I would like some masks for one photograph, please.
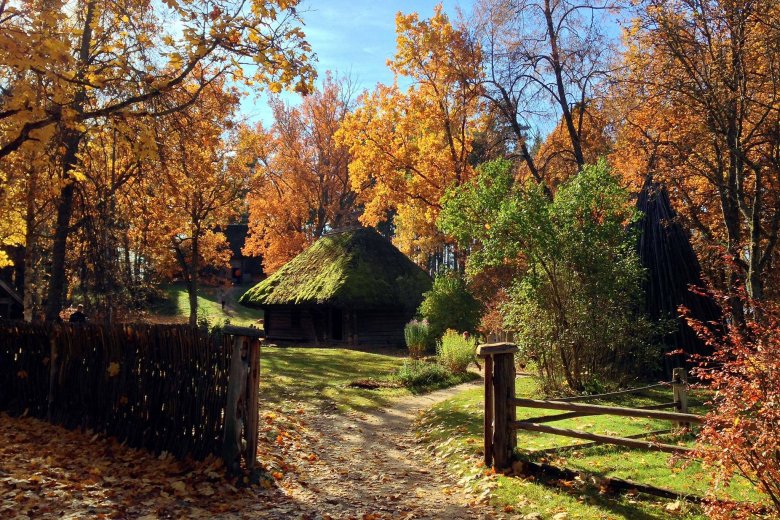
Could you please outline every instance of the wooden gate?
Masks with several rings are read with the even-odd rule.
[[[606,415],[670,420],[679,426],[702,423],[703,417],[687,413],[687,382],[684,369],[675,369],[673,381],[645,386],[640,388],[596,395],[554,400],[519,399],[515,395],[515,374],[514,355],[518,347],[511,343],[480,344],[476,354],[485,360],[484,462],[500,471],[511,467],[513,456],[517,443],[517,430],[524,430],[588,440],[596,444],[612,444],[634,448],[672,453],[691,452],[689,448],[635,438],[617,437],[549,426],[543,423],[589,415]],[[673,401],[641,408],[630,408],[573,402],[635,392],[666,385],[673,389]],[[519,407],[560,410],[566,413],[517,421],[515,409]],[[667,433],[671,430],[665,430],[645,435]],[[662,408],[675,408],[673,413]]]

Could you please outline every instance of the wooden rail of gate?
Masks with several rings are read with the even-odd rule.
[[[533,431],[587,440],[594,444],[612,444],[634,448],[672,453],[690,452],[689,448],[645,440],[634,437],[619,437],[596,434],[583,431],[549,426],[544,423],[577,417],[595,415],[608,415],[669,420],[680,426],[702,423],[703,417],[688,413],[687,380],[684,369],[674,369],[672,382],[655,384],[633,389],[603,394],[551,400],[543,400],[519,398],[515,396],[515,374],[514,355],[518,347],[511,343],[480,344],[476,354],[485,360],[484,460],[486,465],[501,469],[510,468],[517,441],[517,430]],[[672,386],[674,401],[640,408],[609,406],[575,402],[637,392],[661,386]],[[519,407],[560,410],[566,413],[517,421],[515,409]],[[667,433],[671,430],[650,432],[644,435]],[[677,411],[664,411],[663,408],[673,408]]]

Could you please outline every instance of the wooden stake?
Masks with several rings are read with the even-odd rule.
[[[485,357],[484,372],[484,436],[484,461],[487,468],[493,466],[493,408],[494,404],[493,385],[493,360],[492,356]]]
[[[687,376],[685,368],[675,368],[673,371],[673,380],[672,384],[673,388],[674,401],[678,412],[683,413],[688,413],[688,393]],[[674,424],[679,427],[690,427],[690,421],[679,421]]]

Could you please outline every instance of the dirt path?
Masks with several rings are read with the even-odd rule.
[[[299,485],[288,487],[288,491],[300,505],[310,504],[313,518],[351,518],[364,519],[387,518],[442,519],[470,519],[495,518],[493,509],[479,502],[456,483],[455,478],[440,467],[427,464],[423,447],[415,443],[413,428],[414,419],[418,411],[425,409],[479,383],[470,383],[422,396],[412,397],[397,401],[392,407],[370,413],[345,415],[334,411],[307,416],[308,428],[318,433],[311,446],[318,459],[304,466],[297,474]]]

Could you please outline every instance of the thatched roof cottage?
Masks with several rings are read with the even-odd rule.
[[[372,228],[360,228],[327,234],[266,279],[245,293],[240,300],[242,304],[263,308],[265,312],[265,331],[268,339],[309,342],[344,343],[367,345],[403,345],[403,325],[412,318],[423,297],[423,293],[431,288],[431,279],[425,272]]]

